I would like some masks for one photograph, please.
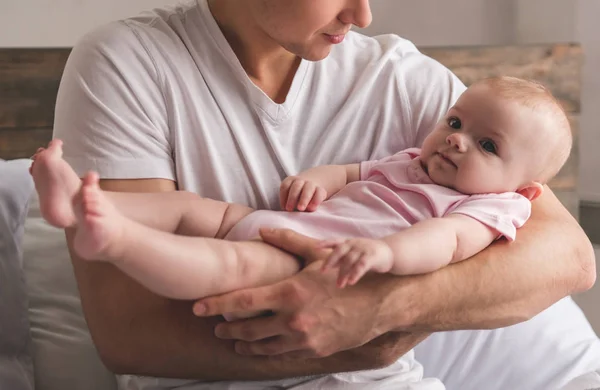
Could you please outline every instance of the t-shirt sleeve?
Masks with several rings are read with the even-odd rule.
[[[165,102],[160,84],[160,78],[152,58],[135,27],[124,22],[115,22],[100,28],[86,35],[74,48],[65,67],[57,98],[53,137],[64,140],[64,157],[80,176],[91,170],[97,171],[101,178],[116,179],[159,178],[175,180],[174,167]]]
[[[415,50],[402,59],[402,74],[406,76],[400,79],[402,84],[398,87],[406,93],[405,99],[408,103],[411,130],[414,135],[411,147],[421,147],[425,138],[434,128],[437,123],[455,103],[466,88],[464,84],[447,68],[435,60]]]
[[[494,229],[499,233],[499,237],[504,236],[510,241],[514,240],[516,236],[516,230],[524,225],[531,213],[531,203],[527,198],[515,193],[474,195],[459,203],[449,210],[447,214],[451,214],[455,213],[469,216]]]

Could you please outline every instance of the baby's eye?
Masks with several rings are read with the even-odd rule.
[[[493,141],[489,140],[481,140],[480,143],[481,147],[487,152],[495,154],[497,154],[497,150],[496,146]]]
[[[462,124],[459,118],[452,116],[454,117],[449,117],[447,120],[448,125],[452,128],[456,130],[460,130],[462,126]]]

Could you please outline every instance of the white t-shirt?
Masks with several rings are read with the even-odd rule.
[[[342,44],[335,46],[325,60],[317,62],[301,61],[284,104],[275,103],[250,81],[211,14],[206,0],[199,0],[176,8],[158,9],[138,17],[109,24],[90,33],[77,44],[68,60],[58,94],[54,137],[64,139],[65,158],[81,176],[88,170],[96,170],[103,179],[163,178],[176,181],[180,189],[194,192],[206,197],[245,204],[257,208],[277,209],[279,185],[282,179],[316,165],[349,163],[378,159],[409,147],[418,146],[435,124],[465,89],[464,85],[444,66],[420,53],[411,42],[392,35],[371,38],[350,32]],[[393,367],[377,375],[366,375],[373,383],[384,379],[398,389]],[[365,384],[350,374],[339,386],[366,389]],[[127,378],[129,388],[144,388],[142,384]],[[255,388],[239,384],[223,384],[222,388]],[[408,365],[420,372],[419,364],[403,362],[400,366]],[[382,383],[371,388],[388,388]]]

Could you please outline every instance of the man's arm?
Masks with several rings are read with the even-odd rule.
[[[359,349],[338,354],[320,361],[291,362],[278,359],[241,356],[235,352],[231,341],[217,339],[214,335],[214,326],[222,321],[216,317],[203,319],[193,316],[190,302],[169,300],[153,294],[108,263],[82,261],[72,251],[73,231],[67,231],[67,237],[86,319],[94,342],[105,365],[114,373],[185,378],[196,378],[209,381],[216,380],[248,380],[271,379],[322,373],[378,368],[391,363],[395,357],[404,353],[424,338],[426,334],[392,334],[378,339]],[[166,180],[146,180],[124,181],[113,180],[100,183],[103,189],[113,191],[142,192],[172,191],[176,189],[173,182]]]
[[[533,203],[531,219],[519,230],[519,240],[509,244],[505,241],[497,242],[468,260],[452,264],[428,275],[396,276],[388,274],[369,274],[352,288],[337,289],[333,278],[320,272],[320,262],[311,264],[295,276],[275,285],[244,290],[201,300],[195,306],[196,315],[209,315],[268,309],[275,313],[269,322],[250,319],[242,323],[219,324],[216,334],[223,339],[237,340],[236,349],[247,355],[274,355],[285,354],[295,357],[320,357],[353,348],[390,331],[428,332],[463,329],[495,328],[515,324],[529,319],[558,300],[572,293],[589,289],[595,281],[595,259],[591,244],[579,226],[549,189]],[[267,230],[260,232],[263,240],[300,256],[310,252],[305,248],[316,245],[315,240],[288,230]],[[268,336],[279,335],[269,339],[262,336],[267,328]]]
[[[519,239],[513,242],[499,241],[466,261],[450,265],[434,273],[412,278],[388,295],[387,313],[383,315],[384,321],[393,324],[389,329],[437,331],[459,329],[495,328],[515,324],[529,319],[565,296],[591,288],[595,281],[595,255],[590,242],[578,224],[547,187],[543,195],[532,203],[532,216],[519,231]],[[404,316],[398,312],[396,302],[400,299],[411,300],[412,316]]]

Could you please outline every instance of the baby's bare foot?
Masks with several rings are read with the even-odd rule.
[[[87,260],[114,260],[118,253],[119,242],[128,220],[122,216],[112,203],[105,195],[99,187],[98,183],[99,179],[96,173],[88,173],[83,180],[81,189],[74,199],[74,207],[77,220],[77,229],[74,241],[74,248],[78,255]]]
[[[62,228],[71,226],[76,222],[74,213],[72,207],[72,201],[73,197],[78,191],[80,184],[80,180],[77,175],[64,159],[62,159],[62,141],[58,140],[52,140],[47,149],[39,148],[36,154],[32,157],[33,161],[30,172],[34,180],[36,189],[39,195],[40,207],[41,213],[44,219],[54,226]]]

